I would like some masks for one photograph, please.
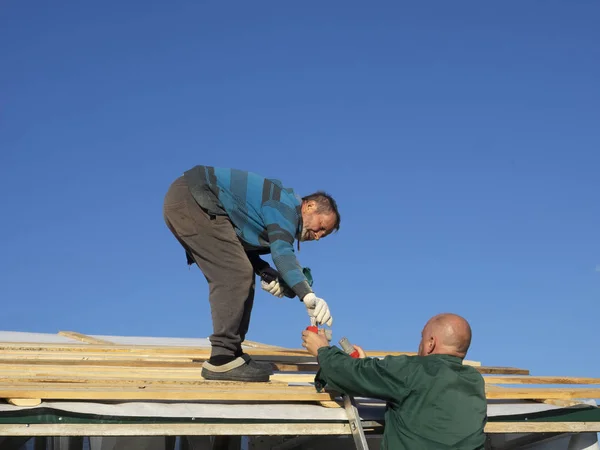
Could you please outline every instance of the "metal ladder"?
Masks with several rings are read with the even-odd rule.
[[[350,428],[357,450],[369,450],[366,438],[358,412],[354,398],[344,394],[343,397],[344,406],[348,419]]]

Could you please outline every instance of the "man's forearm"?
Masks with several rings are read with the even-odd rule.
[[[336,347],[323,347],[318,350],[318,360],[320,368],[320,383],[325,384],[327,389],[351,395],[378,398],[386,400],[393,396],[394,384],[394,375],[387,371],[383,364],[378,359],[368,358],[354,359]]]
[[[272,255],[273,261],[282,278],[285,282],[294,292],[301,300],[306,294],[313,292],[304,274],[293,252],[291,245],[289,249],[281,248],[283,246],[280,242],[279,245],[272,245]]]
[[[346,376],[351,369],[347,364],[353,362],[350,357],[334,346],[322,347],[318,350],[318,361],[320,369],[320,382],[325,384],[326,388],[346,394],[355,395],[361,395],[360,385],[356,384]]]

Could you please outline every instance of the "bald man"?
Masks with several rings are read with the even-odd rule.
[[[487,405],[483,378],[475,368],[462,364],[471,344],[471,328],[465,319],[455,314],[438,314],[430,319],[423,328],[417,356],[387,356],[382,359],[368,358],[362,348],[355,346],[361,355],[359,359],[352,358],[335,346],[330,346],[325,337],[308,331],[302,333],[303,345],[312,355],[317,356],[320,368],[315,380],[318,387],[360,397],[376,398],[386,401],[385,426],[381,449],[430,450],[467,450],[484,449],[485,441],[484,429],[487,417]]]

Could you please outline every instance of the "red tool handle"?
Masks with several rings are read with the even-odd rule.
[[[309,326],[305,329],[307,330],[318,334],[318,327],[316,326]]]

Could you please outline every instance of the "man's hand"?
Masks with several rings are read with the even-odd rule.
[[[325,347],[329,347],[329,342],[324,334],[312,332],[313,331],[304,330],[302,333],[302,337],[303,341],[302,346],[306,348],[309,353],[314,356],[317,356],[319,348]]]
[[[330,313],[327,303],[323,299],[316,297],[314,293],[310,293],[305,295],[302,301],[306,306],[309,317],[316,319],[316,325],[322,325],[326,324],[331,327],[333,319]]]
[[[284,289],[277,279],[272,281],[269,283],[264,282],[266,281],[261,281],[261,285],[262,289],[279,298],[281,298],[284,294]]]
[[[359,358],[366,358],[367,356],[364,350],[360,347],[354,344],[353,343],[353,347],[357,350],[359,354]]]

